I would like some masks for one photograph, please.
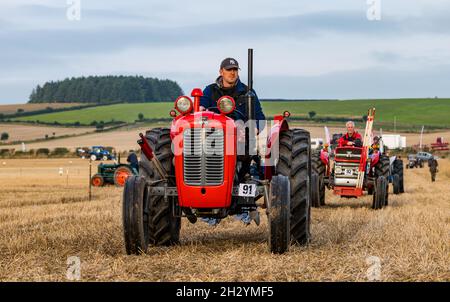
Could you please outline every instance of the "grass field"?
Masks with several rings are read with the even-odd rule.
[[[78,159],[0,160],[0,253],[0,280],[41,281],[54,280],[67,281],[67,257],[78,256],[81,262],[81,281],[97,280],[150,281],[300,281],[308,280],[335,281],[366,281],[368,272],[373,264],[370,257],[378,257],[380,261],[380,281],[450,281],[450,185],[450,160],[440,160],[440,170],[435,183],[431,183],[428,168],[405,170],[405,194],[390,197],[390,206],[380,211],[370,210],[371,197],[358,200],[341,200],[327,193],[327,206],[312,210],[312,243],[307,247],[294,246],[285,255],[271,255],[267,248],[267,224],[264,214],[261,226],[251,225],[246,227],[240,222],[228,217],[215,228],[200,221],[193,225],[183,219],[180,245],[168,248],[150,248],[146,256],[125,256],[121,223],[121,199],[122,189],[114,187],[97,188],[93,192],[93,201],[87,201],[88,162]],[[58,176],[59,167],[64,168],[64,176]]]
[[[28,104],[18,104],[4,105],[0,105],[0,113],[7,114],[12,114],[17,113],[17,109],[22,109],[26,112],[30,112],[38,110],[46,109],[48,107],[55,109],[71,107],[84,105],[88,105],[89,104],[81,103],[48,103],[30,104],[26,103]]]
[[[397,99],[395,100],[363,100],[329,101],[283,102],[263,102],[262,106],[265,113],[269,117],[275,114],[281,114],[283,110],[289,110],[293,116],[308,116],[308,112],[315,111],[317,116],[352,117],[360,119],[371,106],[377,108],[375,122],[394,123],[394,117],[398,126],[409,127],[413,125],[419,126],[424,125],[450,127],[450,99]],[[173,107],[173,103],[141,103],[137,104],[121,104],[83,109],[79,110],[22,117],[14,120],[30,121],[37,120],[48,122],[73,123],[77,121],[83,124],[88,124],[95,120],[104,122],[112,120],[130,122],[138,119],[138,114],[142,113],[145,118],[156,118],[169,117],[168,111]]]

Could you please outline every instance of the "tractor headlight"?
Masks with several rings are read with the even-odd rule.
[[[190,98],[186,96],[179,96],[175,102],[175,109],[181,113],[181,114],[185,114],[190,112],[193,108],[192,102]]]
[[[337,174],[341,174],[342,172],[342,168],[338,166],[338,167],[335,168],[335,173]]]
[[[217,106],[220,112],[224,114],[228,114],[234,111],[235,107],[235,102],[233,98],[229,96],[222,96],[217,102]]]

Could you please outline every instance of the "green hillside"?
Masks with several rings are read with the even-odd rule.
[[[263,102],[262,107],[267,117],[282,113],[284,109],[289,110],[293,116],[308,116],[308,112],[315,111],[318,117],[352,117],[359,119],[366,114],[369,107],[376,107],[376,122],[393,123],[395,117],[398,126],[419,125],[427,125],[446,128],[450,127],[450,99],[398,99],[394,100],[355,100],[333,101],[318,101],[294,102],[290,101],[276,102]],[[138,114],[142,113],[145,118],[169,118],[169,109],[173,108],[173,103],[139,103],[137,104],[120,104],[69,111],[45,114],[16,118],[17,121],[35,121],[67,123],[74,123],[78,121],[82,124],[88,124],[95,120],[107,122],[112,120],[119,121],[132,122],[138,118]]]

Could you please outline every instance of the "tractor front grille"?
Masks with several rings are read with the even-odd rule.
[[[359,163],[346,163],[336,162],[335,165],[334,169],[335,175],[335,185],[340,186],[356,186],[359,168]]]
[[[224,135],[222,129],[208,128],[191,128],[185,130],[183,134],[184,142],[183,158],[184,160],[184,181],[187,185],[198,186],[206,186],[219,185],[223,183],[224,157]]]

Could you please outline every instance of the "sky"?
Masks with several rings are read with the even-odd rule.
[[[89,0],[1,0],[0,5],[0,104],[27,102],[32,89],[39,84],[71,77],[95,75],[141,75],[147,77],[168,78],[178,82],[187,95],[195,87],[202,88],[216,79],[222,58],[231,57],[236,58],[241,67],[241,80],[247,83],[247,48],[254,48],[254,88],[260,98],[307,99],[330,99],[433,97],[450,97],[450,0],[342,0],[338,1],[320,0],[292,0],[288,1],[246,0],[213,1],[207,0],[180,1],[170,0],[159,1],[149,0],[123,1]]]

